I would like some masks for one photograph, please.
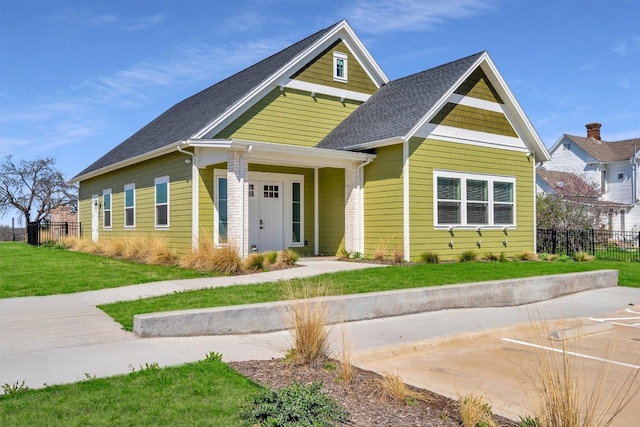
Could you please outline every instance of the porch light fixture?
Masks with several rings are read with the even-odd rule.
[[[343,95],[340,99],[340,103],[344,103],[345,102],[345,98]]]
[[[448,244],[448,245],[452,250],[453,248],[454,243],[452,239],[451,239]]]
[[[312,91],[310,95],[311,97],[315,99],[316,97],[316,92],[314,91]]]
[[[476,230],[479,235],[482,236],[482,227],[480,226],[478,226]]]
[[[448,232],[449,232],[451,236],[454,236],[454,228],[455,227],[451,226],[448,228]]]
[[[508,244],[508,240],[506,238],[502,243],[505,248],[506,248]]]
[[[483,241],[479,240],[476,242],[476,246],[479,248],[481,248],[482,242]]]
[[[187,164],[191,164],[191,159],[186,159],[183,161]]]

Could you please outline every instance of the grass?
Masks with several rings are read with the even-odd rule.
[[[47,247],[33,247],[24,243],[4,242],[0,244],[0,298],[63,294],[157,281],[205,277],[213,275],[175,267],[142,264],[83,253]]]
[[[203,361],[174,367],[139,371],[126,375],[102,379],[92,379],[73,384],[52,386],[42,389],[25,391],[18,396],[0,395],[0,418],[2,425],[23,426],[124,426],[128,425],[145,426],[167,425],[178,426],[210,425],[229,426],[240,425],[239,413],[244,404],[260,392],[261,388],[222,363],[214,361]]]
[[[480,263],[476,262],[437,264],[392,266],[368,270],[366,275],[359,271],[347,271],[287,282],[276,282],[257,284],[249,286],[240,285],[221,288],[193,291],[145,299],[108,304],[99,307],[129,330],[132,330],[133,314],[224,306],[287,300],[285,289],[289,285],[300,286],[309,281],[326,287],[327,293],[332,295],[351,294],[461,283],[483,280],[494,280],[542,275],[589,271],[601,269],[620,269],[619,283],[623,286],[640,286],[640,270],[637,263],[602,261],[594,261],[589,263],[565,262],[567,263],[534,262]]]

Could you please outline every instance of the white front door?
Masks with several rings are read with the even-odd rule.
[[[91,224],[91,231],[92,241],[96,242],[98,241],[99,221],[99,214],[100,210],[99,207],[99,195],[93,195],[91,202],[92,209]]]
[[[262,252],[273,250],[279,251],[285,247],[284,243],[283,222],[284,224],[283,209],[284,190],[282,182],[260,181],[249,181],[249,251]]]

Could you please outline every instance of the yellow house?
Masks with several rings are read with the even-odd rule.
[[[466,251],[515,253],[535,249],[535,163],[548,160],[549,154],[486,51],[390,82],[346,21],[340,21],[176,104],[73,178],[80,186],[79,214],[87,238],[98,240],[128,233],[164,235],[176,249],[186,250],[209,238],[217,245],[234,244],[245,257],[249,252],[290,248],[306,256],[336,254],[340,248],[369,257],[379,250],[398,253],[408,261],[429,250],[446,259]]]

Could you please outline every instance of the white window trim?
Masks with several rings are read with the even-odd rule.
[[[124,185],[123,199],[124,205],[124,229],[134,229],[136,226],[136,200],[135,183],[134,183]],[[126,204],[126,193],[129,189],[133,191],[133,206],[131,207],[133,210],[133,225],[127,225],[126,220],[127,205]]]
[[[288,202],[291,210],[290,215],[291,215],[287,223],[289,227],[289,241],[288,243],[289,247],[304,247],[305,238],[304,234],[304,181],[302,176],[302,179],[293,179],[289,182],[289,186],[290,196]],[[293,214],[292,210],[294,201],[293,198],[293,184],[296,183],[300,185],[300,202],[299,200],[300,208],[300,242],[293,242]]]
[[[347,54],[340,52],[333,52],[333,77],[334,81],[342,82],[346,83],[348,80],[348,58]],[[343,60],[343,64],[344,76],[337,76],[337,63],[338,59]]]
[[[214,169],[214,216],[213,223],[214,233],[213,237],[215,246],[225,246],[228,244],[225,242],[220,242],[219,233],[219,217],[220,219],[219,210],[219,179],[222,178],[227,179],[227,173],[226,169]],[[227,184],[227,195],[228,193],[228,182]],[[227,200],[227,208],[228,206],[228,198]]]
[[[507,176],[467,173],[448,171],[434,170],[433,175],[433,206],[434,228],[439,229],[464,228],[475,229],[481,228],[486,229],[492,228],[501,229],[508,227],[517,227],[516,219],[517,215],[516,181],[515,177]],[[460,224],[438,224],[438,177],[456,178],[461,180],[461,209],[460,214],[461,220]],[[467,224],[467,210],[466,179],[488,181],[488,189],[489,193],[488,202],[488,224]],[[493,182],[507,182],[513,184],[513,213],[513,224],[494,224],[494,207]]]
[[[102,217],[103,223],[103,229],[112,229],[113,225],[113,198],[112,189],[110,188],[108,189],[104,189],[103,192],[103,204],[102,202],[103,209],[103,213]],[[110,201],[110,208],[106,210],[104,200],[105,195],[109,195]],[[104,221],[105,215],[107,211],[110,213],[110,225],[106,226]]]
[[[250,171],[248,177],[247,181],[275,181],[282,182],[283,187],[281,191],[281,197],[283,197],[283,224],[284,242],[287,247],[304,247],[306,239],[305,236],[305,192],[304,175],[272,173],[268,172]],[[293,242],[292,226],[293,222],[292,214],[293,194],[292,184],[295,182],[301,185],[301,202],[300,221],[301,231],[300,242]],[[214,216],[213,220],[214,236],[214,244],[217,246],[225,246],[227,243],[220,243],[219,238],[219,199],[218,182],[219,178],[227,178],[227,169],[214,169]]]
[[[155,220],[154,224],[156,229],[168,229],[170,226],[170,178],[167,174],[166,176],[158,177],[154,179],[154,214]],[[157,202],[157,184],[167,184],[167,200],[166,204],[167,208],[167,224],[158,224],[157,208],[159,205]]]

